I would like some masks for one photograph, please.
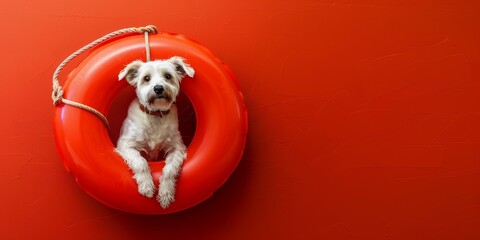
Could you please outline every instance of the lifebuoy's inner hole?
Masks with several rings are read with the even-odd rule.
[[[136,97],[134,88],[130,87],[126,87],[119,92],[115,99],[114,99],[107,116],[110,126],[109,131],[108,129],[110,139],[113,145],[116,146],[122,125],[127,115],[129,106],[132,100]],[[182,90],[177,99],[176,103],[178,111],[179,123],[179,129],[182,135],[184,144],[188,147],[190,144],[195,134],[196,128],[196,116],[194,108],[191,102],[185,93]],[[158,161],[163,160],[164,154],[161,153],[157,159],[150,159],[144,154],[143,154],[146,159],[150,161]]]

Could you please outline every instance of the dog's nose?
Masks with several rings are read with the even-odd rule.
[[[165,88],[161,85],[157,85],[155,86],[154,87],[154,92],[158,94],[159,94],[163,93],[164,89]]]

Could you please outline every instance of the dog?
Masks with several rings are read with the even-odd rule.
[[[165,165],[159,182],[157,200],[163,209],[167,208],[175,199],[176,181],[187,153],[178,128],[178,116],[175,102],[180,90],[180,82],[186,76],[193,77],[195,73],[194,69],[181,57],[175,56],[169,59],[144,62],[137,60],[130,63],[118,74],[119,81],[125,78],[129,84],[135,87],[137,98],[133,100],[129,107],[127,116],[123,123],[115,151],[120,155],[133,173],[133,177],[136,181],[139,194],[152,199],[156,190],[147,160],[142,155],[142,151],[152,159],[156,159],[160,152],[165,152]]]

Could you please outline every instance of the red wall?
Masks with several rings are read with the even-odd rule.
[[[480,3],[476,1],[393,0],[337,1],[324,0],[268,1],[109,1],[34,1],[3,2],[0,12],[1,96],[0,106],[3,111],[0,124],[0,239],[92,239],[139,239],[144,238],[219,239],[480,239]],[[73,51],[101,35],[121,28],[154,24],[162,31],[178,32],[197,40],[209,48],[231,67],[239,80],[249,112],[250,131],[243,159],[229,181],[209,200],[185,212],[161,216],[145,216],[122,213],[104,206],[84,193],[64,169],[55,149],[52,131],[51,76],[56,66]]]

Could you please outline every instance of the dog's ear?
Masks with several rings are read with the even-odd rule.
[[[132,85],[135,86],[136,82],[136,78],[138,75],[138,70],[143,63],[142,61],[138,60],[136,60],[127,65],[123,70],[121,70],[118,76],[118,80],[123,80],[121,79],[126,78],[127,82]]]
[[[190,76],[188,77],[193,77],[195,73],[195,71],[189,64],[185,63],[185,59],[181,57],[175,56],[173,57],[172,57],[167,61],[169,61],[175,65],[177,74],[179,74],[179,76],[183,78],[186,75]]]

